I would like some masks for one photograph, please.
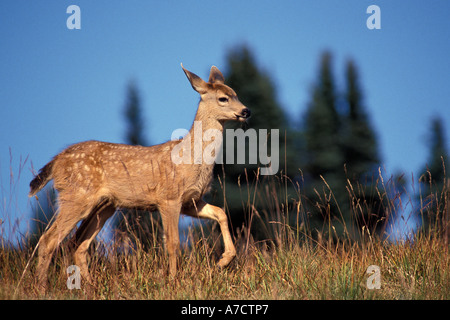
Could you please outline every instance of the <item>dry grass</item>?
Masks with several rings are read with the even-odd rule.
[[[90,270],[94,283],[93,288],[82,283],[82,290],[68,290],[66,268],[73,263],[68,252],[67,246],[62,246],[49,269],[50,290],[44,297],[37,292],[35,275],[36,257],[32,255],[33,249],[24,244],[11,248],[3,238],[0,244],[0,299],[239,299],[450,299],[450,262],[448,242],[448,193],[445,187],[439,201],[444,201],[444,211],[434,215],[437,220],[430,232],[419,232],[406,241],[393,242],[364,228],[354,230],[338,217],[320,230],[313,229],[307,219],[308,215],[298,191],[297,200],[287,211],[288,203],[280,204],[273,215],[268,207],[265,219],[259,219],[266,213],[258,213],[253,206],[253,196],[247,206],[255,221],[268,220],[263,227],[274,238],[266,241],[254,241],[246,229],[236,235],[237,257],[226,270],[217,270],[214,265],[223,249],[215,223],[206,223],[189,231],[189,244],[184,246],[179,262],[179,270],[175,279],[167,275],[168,262],[159,242],[154,241],[150,249],[144,250],[139,240],[125,253],[119,242],[107,245],[98,240],[91,252]],[[379,265],[381,273],[381,289],[367,289],[367,268],[371,265]],[[388,187],[384,181],[373,188],[383,199],[388,193]],[[357,187],[348,185],[349,195],[351,204]],[[336,237],[336,230],[339,226],[344,231],[342,237]],[[261,180],[259,187],[262,192],[270,194]],[[395,197],[387,207],[393,214]],[[356,216],[361,207],[354,206],[353,212]],[[333,199],[332,191],[328,190],[327,198]],[[349,234],[357,232],[357,241]],[[28,262],[30,267],[23,273]]]
[[[50,271],[50,292],[45,296],[41,296],[35,291],[34,267],[35,263],[31,262],[31,267],[18,287],[20,277],[31,254],[31,250],[2,250],[0,254],[1,275],[0,280],[0,299],[170,299],[450,299],[450,277],[448,247],[439,239],[422,237],[403,244],[372,243],[365,245],[340,243],[330,248],[320,246],[296,245],[271,252],[262,251],[253,247],[245,253],[241,252],[236,260],[229,269],[219,271],[214,268],[209,248],[206,253],[204,244],[200,242],[180,257],[180,267],[176,278],[172,279],[166,275],[167,263],[166,256],[157,250],[147,253],[137,250],[128,255],[110,254],[106,257],[98,251],[94,252],[90,264],[90,270],[95,282],[95,290],[68,290],[66,286],[67,277],[65,269],[69,262],[63,251],[58,255]],[[368,277],[366,270],[368,266],[375,264],[381,268],[381,290],[369,290],[366,285]]]

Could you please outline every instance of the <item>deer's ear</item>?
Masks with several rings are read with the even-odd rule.
[[[209,82],[210,83],[219,83],[223,84],[225,80],[223,75],[219,69],[217,67],[213,66],[212,66],[210,71]]]
[[[181,66],[187,77],[191,85],[194,90],[201,94],[203,94],[207,92],[208,87],[207,83],[195,74],[185,69],[181,63]]]

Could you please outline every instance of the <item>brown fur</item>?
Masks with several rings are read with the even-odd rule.
[[[86,258],[87,249],[108,218],[112,217],[117,207],[158,209],[161,214],[165,237],[165,242],[169,257],[169,271],[172,276],[176,276],[176,258],[179,247],[178,221],[180,213],[195,217],[213,219],[219,223],[224,239],[225,251],[218,265],[224,267],[232,260],[236,253],[228,227],[226,215],[222,209],[205,203],[201,198],[209,189],[212,178],[213,164],[175,164],[171,158],[172,149],[182,141],[180,140],[147,147],[92,141],[82,142],[69,147],[53,158],[39,173],[30,184],[30,196],[34,195],[53,178],[54,186],[58,193],[59,211],[55,221],[42,236],[39,243],[39,256],[37,269],[38,281],[45,288],[47,284],[47,271],[54,251],[80,220],[84,220],[76,233],[75,263],[80,267],[82,277],[90,282]],[[228,120],[244,121],[250,115],[250,111],[240,103],[234,91],[223,83],[224,79],[219,70],[212,66],[208,84],[197,76],[183,68],[192,86],[202,97],[194,120],[202,122],[202,133],[209,129],[216,129],[223,131],[224,122]],[[191,138],[191,150],[194,150],[194,128],[184,139]]]

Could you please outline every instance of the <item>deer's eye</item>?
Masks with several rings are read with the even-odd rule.
[[[229,102],[227,101],[229,100],[228,97],[220,97],[218,100],[223,103]]]

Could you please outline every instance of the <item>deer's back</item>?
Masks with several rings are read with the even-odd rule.
[[[183,164],[175,165],[171,159],[171,150],[178,142],[172,141],[149,147],[135,146],[95,141],[87,141],[70,146],[55,157],[53,172],[54,183],[57,190],[66,194],[110,199],[119,207],[153,207],[166,200],[179,199],[184,202],[195,200],[202,197],[208,190],[212,177],[212,165],[206,166],[197,164]]]

